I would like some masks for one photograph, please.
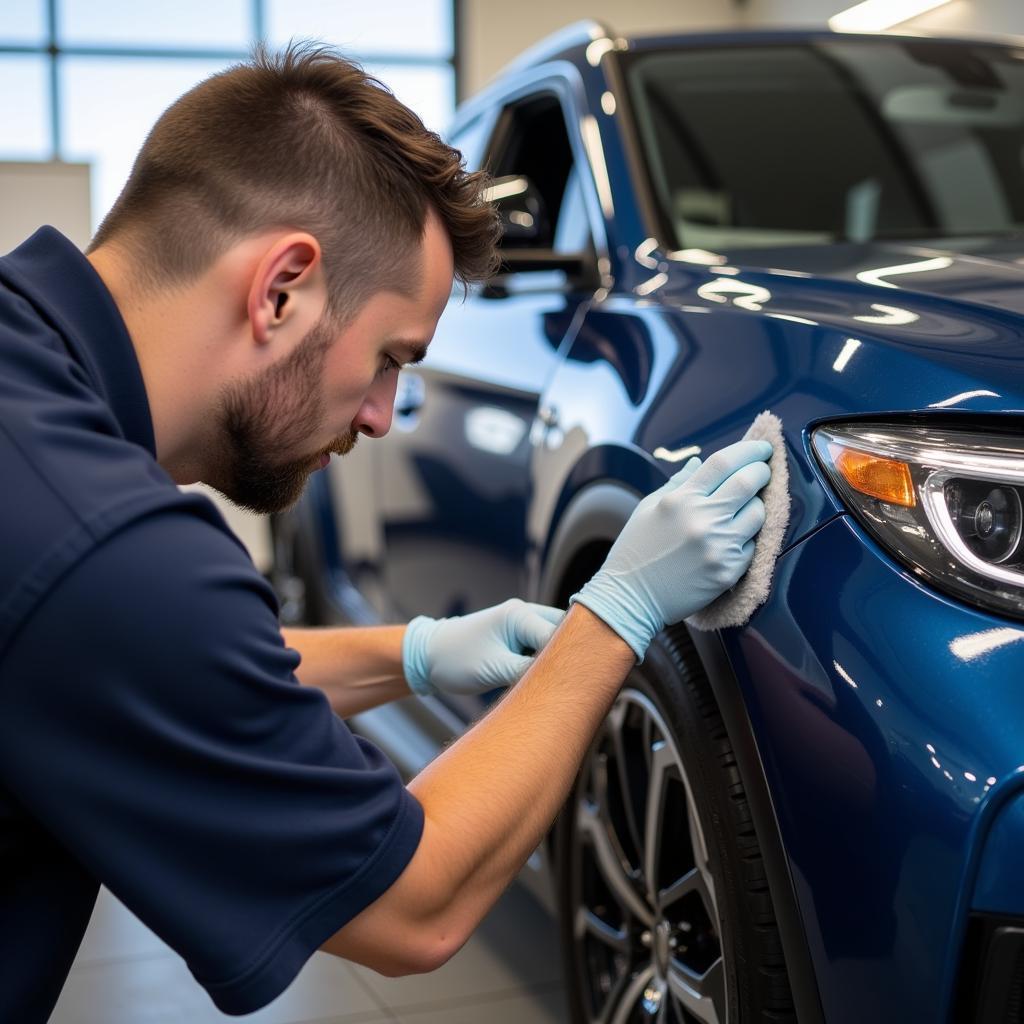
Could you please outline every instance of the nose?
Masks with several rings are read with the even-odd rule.
[[[398,375],[393,372],[386,374],[371,386],[352,423],[352,428],[359,433],[372,437],[384,437],[388,432],[392,422]]]

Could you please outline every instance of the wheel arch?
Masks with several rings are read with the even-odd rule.
[[[761,850],[797,1014],[800,1024],[823,1024],[822,1008],[804,926],[771,795],[753,728],[739,687],[719,634],[700,632],[687,626],[726,726],[744,782]],[[585,487],[568,502],[547,547],[548,555],[541,576],[538,600],[561,607],[597,569],[641,497],[628,487],[604,480]]]

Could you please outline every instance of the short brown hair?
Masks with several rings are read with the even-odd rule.
[[[428,207],[435,209],[452,242],[456,277],[466,283],[487,278],[496,268],[497,221],[494,212],[481,196],[485,175],[465,171],[459,151],[447,145],[383,85],[330,46],[301,41],[276,54],[259,45],[249,60],[202,81],[165,111],[147,137],[123,191],[91,242],[90,251],[108,242],[126,245],[142,283],[157,287],[195,279],[232,243],[263,228],[284,225],[309,231],[320,241],[329,293],[329,310],[337,319],[347,319],[378,289],[415,286],[418,267],[408,255],[422,236]]]

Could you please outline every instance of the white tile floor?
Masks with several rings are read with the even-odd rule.
[[[473,938],[447,965],[430,975],[392,979],[324,954],[316,954],[285,993],[264,1009],[242,1018],[220,1014],[186,969],[184,962],[104,890],[50,1024],[206,1024],[210,1022],[241,1021],[256,1024],[369,1024],[376,1021],[397,1024],[477,1024],[485,1017],[488,1024],[558,1024],[566,1018],[556,931],[552,920],[523,889],[514,885],[482,924]]]

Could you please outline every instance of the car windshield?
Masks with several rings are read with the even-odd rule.
[[[1017,234],[1024,229],[1024,49],[923,39],[880,41],[837,40],[707,49],[642,51],[631,56],[626,67],[628,86],[653,189],[675,248],[707,249],[883,239]]]

